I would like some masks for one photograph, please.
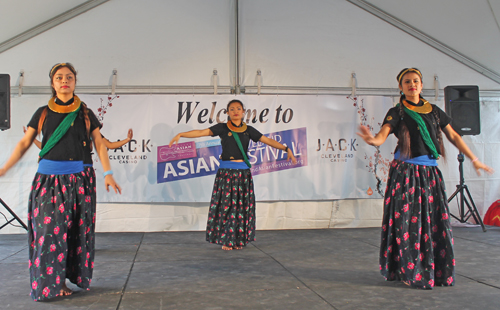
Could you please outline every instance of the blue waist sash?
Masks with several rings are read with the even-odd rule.
[[[401,158],[400,150],[397,150],[394,156],[395,159],[403,161],[407,163],[416,164],[414,165],[431,166],[438,166],[437,161],[434,157],[433,155],[424,155],[416,157],[410,158]]]
[[[93,164],[83,164],[84,167],[93,167]]]
[[[84,171],[83,165],[83,161],[56,161],[44,159],[41,159],[39,163],[37,172],[42,174],[51,175],[61,175],[78,173]]]
[[[246,163],[244,162],[238,162],[221,160],[219,168],[228,169],[249,169]]]

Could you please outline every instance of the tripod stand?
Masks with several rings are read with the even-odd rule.
[[[474,218],[475,222],[480,224],[484,232],[486,232],[486,229],[477,209],[467,186],[465,183],[463,173],[463,168],[464,156],[462,152],[460,152],[457,158],[459,162],[460,183],[456,186],[457,188],[453,194],[448,198],[448,203],[459,194],[459,218],[451,213],[449,214],[462,223],[466,223],[468,219],[472,216]],[[467,213],[465,213],[465,204],[467,205],[468,209]],[[464,191],[466,192],[469,200],[468,200],[464,193]]]
[[[4,224],[1,227],[0,225],[0,230],[15,220],[17,220],[17,222],[21,224],[24,229],[28,230],[27,226],[24,223],[7,205],[0,197],[0,202],[5,208],[13,217],[13,218],[9,220]]]

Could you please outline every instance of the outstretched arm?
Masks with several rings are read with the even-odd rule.
[[[115,149],[119,148],[132,140],[133,134],[133,130],[131,129],[129,129],[127,138],[123,140],[114,142],[110,142],[108,139],[104,138],[103,137],[103,141],[105,145],[108,149]]]
[[[212,131],[209,129],[205,129],[203,130],[192,130],[187,132],[183,132],[178,134],[170,141],[169,146],[170,148],[173,144],[177,144],[179,140],[181,137],[188,138],[196,138],[205,136],[209,136],[213,135]]]
[[[96,152],[99,158],[102,165],[104,171],[106,172],[111,170],[110,164],[106,147],[104,143],[100,132],[98,127],[92,133],[92,138],[94,142]],[[107,174],[104,179],[105,183],[105,188],[109,193],[109,185],[114,189],[115,193],[121,193],[121,188],[115,181],[112,174]]]
[[[367,126],[359,126],[359,131],[361,132],[357,132],[357,135],[361,137],[367,144],[374,146],[379,146],[383,144],[384,143],[391,132],[391,125],[389,124],[384,124],[380,130],[374,137]]]
[[[35,138],[33,142],[39,149],[42,149],[41,144],[41,142],[37,139]],[[25,128],[27,127],[23,126],[23,132],[26,134],[27,129]]]
[[[12,153],[10,157],[4,165],[0,170],[0,176],[2,176],[13,166],[18,162],[28,149],[31,145],[36,136],[36,131],[34,128],[28,127],[23,137],[17,144]]]
[[[480,175],[480,168],[490,174],[491,174],[495,171],[491,167],[487,166],[480,161],[478,159],[473,153],[458,133],[452,128],[449,123],[443,130],[448,140],[461,152],[471,160],[478,175]]]
[[[268,145],[274,148],[285,151],[286,149],[287,151],[287,161],[291,159],[293,164],[295,164],[298,162],[297,161],[291,149],[284,145],[280,143],[273,139],[271,139],[263,135],[262,135],[259,141]]]

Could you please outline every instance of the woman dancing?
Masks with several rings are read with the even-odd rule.
[[[246,156],[250,139],[255,142],[259,141],[277,149],[284,151],[287,155],[287,160],[291,159],[294,164],[298,163],[291,149],[284,145],[263,135],[254,128],[244,123],[243,118],[245,109],[241,101],[232,99],[227,106],[227,113],[230,120],[226,123],[220,123],[203,130],[194,130],[177,134],[170,142],[169,146],[177,143],[181,137],[192,138],[207,136],[219,136],[221,140],[222,152],[220,165],[216,175],[209,210],[206,234],[206,241],[221,245],[223,250],[241,249],[248,243],[255,240],[255,199],[253,181],[248,160]]]
[[[390,109],[385,117],[381,130],[374,137],[366,126],[360,126],[360,135],[367,144],[378,146],[385,142],[389,134],[393,133],[398,139],[395,155],[390,167],[384,201],[384,209],[380,255],[380,272],[389,281],[399,280],[412,287],[426,289],[431,289],[435,286],[452,286],[455,282],[455,260],[453,250],[453,240],[444,182],[436,160],[444,153],[442,131],[446,135],[447,139],[471,160],[477,172],[481,169],[491,174],[492,169],[480,162],[450,125],[451,118],[442,110],[420,96],[423,86],[421,71],[415,68],[405,68],[396,76],[402,94],[398,105]]]
[[[37,134],[43,133],[38,169],[33,181],[29,199],[28,212],[29,262],[31,288],[31,297],[36,301],[44,300],[61,295],[69,295],[73,292],[66,286],[66,278],[83,289],[88,289],[92,280],[94,252],[95,210],[92,206],[87,176],[83,166],[84,150],[91,135],[105,172],[105,187],[109,192],[109,185],[117,192],[121,192],[112,175],[106,148],[103,143],[99,129],[100,124],[94,114],[74,93],[76,82],[76,71],[70,63],[61,63],[53,66],[49,73],[52,90],[52,96],[47,105],[40,107],[35,113],[29,123],[24,137],[19,141],[9,159],[0,170],[0,176],[4,175],[12,166],[18,162],[33,142]]]

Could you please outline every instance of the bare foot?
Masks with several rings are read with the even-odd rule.
[[[409,281],[402,281],[405,285],[410,286],[411,286]]]
[[[244,247],[240,246],[233,246],[233,249],[238,250],[240,250]]]
[[[222,245],[222,249],[226,251],[229,251],[233,249],[233,247],[223,246]]]
[[[61,296],[68,296],[72,294],[73,292],[72,290],[67,287],[65,283],[63,283],[62,286],[60,293]]]

